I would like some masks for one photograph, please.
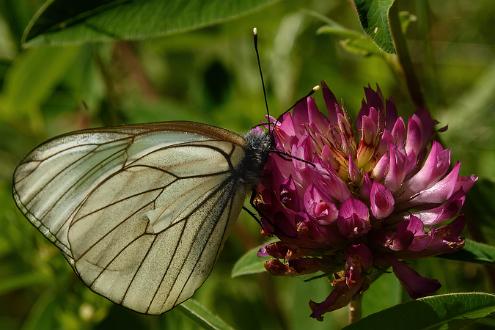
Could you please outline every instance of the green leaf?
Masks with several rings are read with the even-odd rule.
[[[37,273],[29,273],[27,274],[17,275],[14,277],[8,278],[4,278],[0,284],[0,295],[5,294],[13,290],[14,290],[44,283],[48,282],[48,277],[43,274]]]
[[[126,0],[82,1],[70,2],[63,0],[48,0],[30,22],[23,36],[23,42],[25,46],[31,46],[43,44],[70,44],[94,41],[127,40],[142,39],[167,35],[203,27],[237,17],[273,3],[278,0],[232,0],[228,1],[216,0],[203,1],[197,0],[186,1],[180,0],[150,0],[146,1],[132,0]]]
[[[17,57],[13,64],[6,74],[4,88],[0,97],[0,114],[4,117],[8,118],[14,115],[19,115],[28,114],[33,111],[38,109],[40,104],[49,96],[55,86],[62,78],[79,53],[79,47],[44,47],[30,50]]]
[[[351,38],[362,37],[364,34],[355,30],[347,28],[344,26],[331,19],[316,12],[310,11],[304,11],[309,15],[315,17],[320,20],[321,20],[327,24],[323,26],[317,30],[317,34],[333,34],[342,37]]]
[[[177,308],[181,311],[187,316],[206,329],[234,329],[220,318],[207,309],[197,301],[193,299],[189,299],[178,306]]]
[[[251,249],[238,259],[233,268],[231,274],[232,277],[235,277],[245,275],[260,273],[265,272],[264,262],[268,259],[257,256],[259,249],[265,245],[266,243]]]
[[[389,25],[389,12],[395,0],[354,0],[354,2],[359,18],[361,24],[364,30],[381,49],[388,53],[395,53],[395,49]]]
[[[324,25],[317,30],[317,34],[329,34],[334,35],[345,38],[352,38],[361,37],[364,35],[362,35],[358,32],[351,29],[349,29],[339,25],[334,26],[330,25]]]
[[[56,328],[54,323],[56,312],[56,302],[57,296],[53,290],[50,289],[43,292],[35,302],[25,320],[22,325],[22,330],[47,330]]]
[[[476,263],[487,264],[495,264],[495,247],[490,245],[481,243],[467,239],[466,238],[464,248],[460,250],[453,253],[441,255],[439,257],[447,259]]]
[[[379,329],[383,330],[390,329],[412,330],[427,329],[436,329],[440,326],[466,319],[472,320],[486,317],[495,311],[495,295],[484,293],[455,293],[428,297],[405,303],[368,316],[355,323],[343,328],[347,330],[370,329]]]
[[[357,37],[359,38],[345,39],[340,42],[341,47],[348,52],[353,54],[367,57],[373,55],[380,55],[381,51],[369,38],[363,37]]]

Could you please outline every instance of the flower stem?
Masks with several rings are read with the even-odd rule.
[[[361,307],[362,303],[362,294],[357,294],[357,295],[353,297],[353,298],[349,304],[348,309],[349,307],[349,324],[355,323],[356,322],[361,319],[362,309]]]
[[[400,64],[402,73],[404,75],[409,93],[412,100],[417,108],[426,108],[423,94],[411,60],[404,34],[403,33],[399,16],[399,12],[397,8],[397,2],[396,0],[389,10],[389,22],[392,38],[394,42],[398,60]]]

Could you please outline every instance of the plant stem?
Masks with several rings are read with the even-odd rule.
[[[397,2],[396,0],[389,10],[389,24],[397,55],[398,60],[405,78],[410,97],[417,108],[422,108],[426,109],[426,106],[419,82],[415,72],[407,46],[406,40],[402,31],[401,23],[399,17],[399,13],[397,7]]]
[[[362,294],[357,294],[357,295],[353,297],[353,298],[349,304],[348,309],[349,307],[349,324],[355,323],[357,321],[361,319],[362,309],[361,307],[362,303]]]

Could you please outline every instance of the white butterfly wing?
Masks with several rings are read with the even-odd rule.
[[[113,301],[141,313],[160,314],[189,298],[208,276],[223,244],[229,227],[238,216],[246,193],[245,188],[234,174],[234,170],[244,156],[243,139],[227,131],[204,125],[185,123],[164,123],[151,126],[129,126],[121,128],[77,132],[51,140],[32,151],[18,167],[14,175],[14,197],[20,209],[41,232],[61,249],[80,277],[91,289]]]

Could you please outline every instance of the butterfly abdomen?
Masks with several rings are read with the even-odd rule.
[[[268,158],[269,152],[273,149],[273,145],[271,136],[264,132],[260,132],[253,130],[245,135],[246,144],[245,151],[245,156],[239,165],[237,169],[241,181],[250,187],[252,187],[257,184],[261,173]]]

